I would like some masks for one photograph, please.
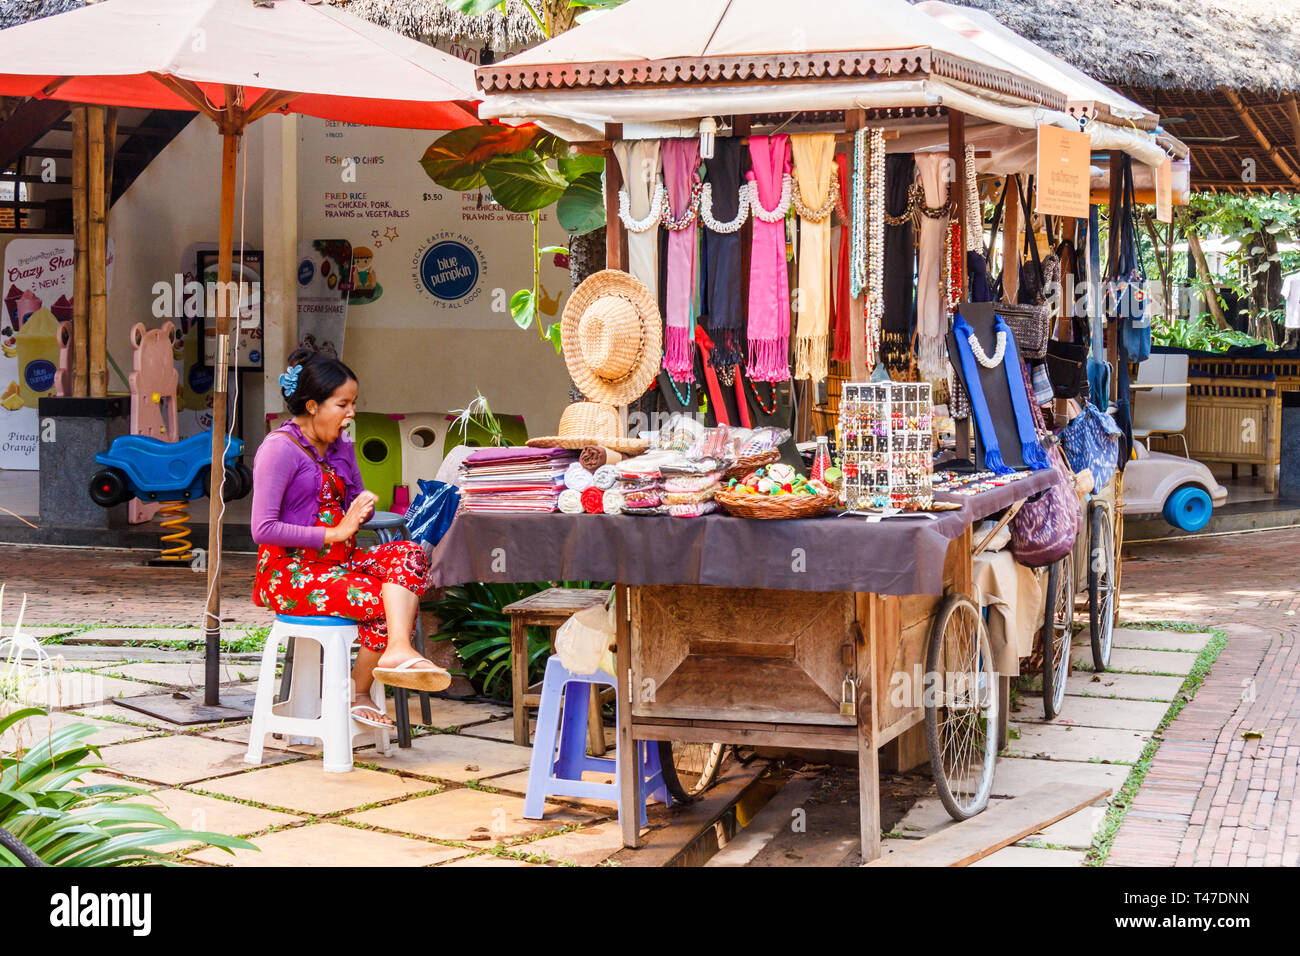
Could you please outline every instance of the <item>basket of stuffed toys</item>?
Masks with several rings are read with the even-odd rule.
[[[767,466],[760,467],[742,478],[730,478],[724,488],[716,492],[714,500],[729,513],[737,517],[757,519],[782,519],[816,517],[839,503],[837,494],[819,479],[808,479],[797,473],[793,467],[782,463]]]

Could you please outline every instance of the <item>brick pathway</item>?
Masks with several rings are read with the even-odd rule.
[[[6,584],[4,625],[12,624],[24,592],[29,600],[24,621],[32,625],[86,623],[169,625],[201,625],[206,593],[205,575],[186,569],[151,568],[142,563],[149,555],[141,551],[59,548],[0,545],[0,583]],[[253,604],[250,597],[255,558],[249,554],[226,555],[223,565],[222,618],[229,623],[262,625],[271,623],[272,615]]]
[[[1161,746],[1113,844],[1108,866],[1300,865],[1300,736],[1292,736],[1300,716],[1300,616],[1300,591],[1295,585],[1300,532],[1284,529],[1134,548],[1133,559],[1125,561],[1123,612],[1124,619],[1173,619],[1219,626],[1228,632],[1228,642],[1194,699],[1165,732]],[[1241,737],[1245,731],[1258,731],[1259,739]]]

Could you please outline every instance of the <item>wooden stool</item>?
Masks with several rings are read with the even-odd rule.
[[[527,747],[530,742],[528,707],[540,707],[542,683],[528,685],[528,664],[527,627],[542,626],[548,628],[551,654],[555,653],[555,630],[577,611],[604,603],[610,593],[605,590],[550,588],[508,605],[502,611],[511,618],[511,656],[513,687],[514,743]],[[603,723],[600,717],[601,699],[599,686],[592,685],[589,707],[588,732],[589,745],[593,755],[602,756],[606,752]]]

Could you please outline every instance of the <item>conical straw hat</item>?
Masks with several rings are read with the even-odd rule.
[[[561,320],[561,337],[566,364],[576,386],[590,401],[615,406],[627,404],[641,396],[654,380],[662,358],[662,320],[654,297],[642,283],[630,274],[616,270],[603,270],[588,277],[569,296]]]

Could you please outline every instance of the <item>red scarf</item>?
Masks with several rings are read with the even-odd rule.
[[[831,313],[833,347],[831,358],[836,361],[844,362],[849,361],[851,352],[849,315],[851,302],[849,291],[851,227],[846,209],[848,191],[847,154],[841,153],[835,156],[840,192],[838,213],[840,220],[840,238],[836,279],[833,285]]]

